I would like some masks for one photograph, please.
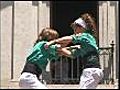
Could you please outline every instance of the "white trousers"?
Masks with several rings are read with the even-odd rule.
[[[78,85],[80,85],[79,89],[97,89],[95,88],[99,85],[98,84],[103,77],[103,73],[102,69],[96,68],[87,68],[85,69],[84,69],[80,78],[80,84]]]
[[[20,80],[19,85],[21,89],[48,89],[45,85],[38,80],[36,75],[31,73],[25,72],[21,74],[23,75],[20,76]]]

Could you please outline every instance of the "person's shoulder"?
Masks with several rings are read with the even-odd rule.
[[[78,33],[80,34],[74,34],[71,36],[82,36],[82,33]]]
[[[49,42],[47,41],[41,40],[43,41],[38,42],[42,44],[43,43]]]
[[[83,35],[90,35],[90,34],[85,32],[83,33],[81,34]]]
[[[81,33],[79,34],[78,35],[78,36],[85,37],[89,36],[88,35],[88,33]]]
[[[36,46],[40,46],[44,45],[47,41],[39,41],[36,45]]]
[[[84,33],[81,35],[88,37],[92,37],[94,36],[89,33]]]

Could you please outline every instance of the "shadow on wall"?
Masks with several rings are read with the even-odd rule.
[[[9,6],[12,6],[14,2],[15,1],[0,1],[0,10],[1,10]]]
[[[50,7],[50,1],[42,1],[42,4],[46,4],[47,7]],[[38,6],[38,1],[32,1],[32,5],[37,6]]]
[[[50,1],[42,1],[42,3],[45,3],[47,7],[50,7]]]
[[[7,7],[12,6],[13,6],[14,2],[15,1],[0,1],[0,10],[1,10]],[[43,4],[46,4],[47,7],[50,7],[50,1],[42,1]],[[32,1],[32,5],[37,6],[38,6],[38,1]]]

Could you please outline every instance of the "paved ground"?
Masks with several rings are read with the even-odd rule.
[[[78,84],[49,84],[46,86],[50,89],[78,89]],[[18,82],[11,81],[13,82],[9,83],[9,85],[5,87],[1,87],[1,89],[20,89],[18,85]],[[105,85],[101,84],[96,88],[99,89],[115,89],[114,85]],[[116,89],[117,89],[117,88],[116,87]]]
[[[59,89],[57,88],[62,89],[79,89],[78,85],[48,85],[48,88],[53,89]],[[100,85],[96,88],[99,89],[114,89],[113,85],[108,85],[110,86],[106,85]]]

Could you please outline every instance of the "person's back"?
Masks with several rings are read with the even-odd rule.
[[[58,38],[58,33],[54,30],[49,28],[45,28],[45,30],[44,28],[40,34],[39,33],[38,39],[37,39],[35,44],[34,44],[33,48],[28,56],[27,56],[25,65],[22,71],[20,78],[19,86],[22,88],[27,89],[47,89],[47,87],[39,81],[39,77],[42,73],[42,70],[45,69],[48,62],[47,60],[49,59],[50,60],[53,58],[57,58],[56,51],[57,47],[56,45],[52,45],[48,48],[46,50],[44,46],[46,42],[54,39]],[[53,55],[52,56],[52,57],[49,56]]]
[[[57,61],[58,56],[56,50],[57,46],[56,48],[56,45],[52,45],[47,49],[45,49],[44,45],[45,45],[47,41],[41,40],[43,41],[39,41],[38,44],[37,42],[33,48],[32,52],[27,58],[27,62],[36,64],[40,69],[45,69],[48,62],[48,60],[46,59],[53,60],[51,59],[56,59]],[[52,58],[49,57],[52,56]]]
[[[98,56],[98,49],[95,38],[90,34],[88,33],[83,33],[81,34],[76,35],[78,36],[74,35],[72,36],[73,38],[73,43],[76,44],[80,44],[81,46],[81,48],[76,50],[76,52],[75,50],[73,55],[74,57],[78,57],[82,58],[81,61],[82,59],[83,68],[96,67],[100,67]],[[94,57],[92,56],[97,55],[96,59],[91,60],[87,58],[90,58],[91,56]]]
[[[80,88],[83,89],[95,89],[102,78],[103,77],[103,73],[101,68],[100,67],[99,57],[99,53],[96,40],[97,38],[97,31],[95,22],[91,16],[87,13],[86,13],[82,15],[81,16],[81,17],[74,21],[71,25],[72,29],[74,30],[74,34],[69,36],[65,36],[56,40],[55,42],[58,43],[65,43],[67,45],[66,43],[73,43],[75,45],[80,45],[80,48],[77,49],[72,51],[69,55],[69,56],[71,55],[73,57],[80,57],[81,63],[82,67],[83,65],[83,70],[82,74],[80,78]]]
[[[78,48],[74,54],[74,56],[80,56],[82,60],[83,70],[82,74],[80,78],[80,89],[95,89],[102,78],[103,77],[103,73],[101,68],[100,67],[99,56],[97,44],[96,39],[96,28],[95,23],[91,16],[90,15],[86,13],[87,14],[83,14],[81,17],[76,20],[75,19],[74,25],[76,25],[75,33],[76,31],[81,33],[81,35],[79,36],[73,36],[73,43],[80,43],[81,47],[79,50]]]

